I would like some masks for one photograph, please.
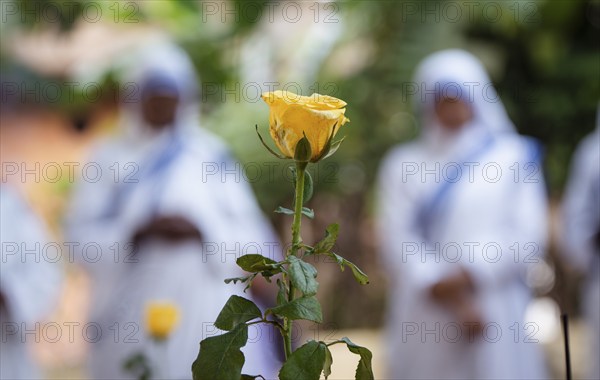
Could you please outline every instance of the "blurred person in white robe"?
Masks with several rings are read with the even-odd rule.
[[[459,50],[448,50],[432,54],[419,65],[411,91],[415,93],[416,109],[422,128],[421,136],[416,140],[393,149],[384,160],[379,175],[379,214],[378,227],[386,269],[391,281],[387,321],[388,377],[397,379],[546,379],[545,365],[535,338],[536,326],[525,321],[525,310],[532,296],[524,280],[528,264],[536,261],[543,252],[547,233],[547,205],[544,182],[540,172],[539,149],[536,143],[517,134],[481,63],[469,53]]]
[[[241,294],[240,285],[225,284],[223,279],[242,275],[234,260],[242,254],[257,253],[274,258],[280,254],[281,247],[257,205],[250,188],[221,140],[199,126],[197,80],[189,58],[182,50],[166,41],[142,47],[123,63],[125,80],[122,86],[122,134],[97,146],[89,162],[102,168],[102,177],[96,181],[82,179],[76,189],[67,222],[67,240],[79,243],[78,259],[90,272],[93,285],[90,323],[99,323],[103,335],[91,344],[90,367],[92,377],[98,379],[136,378],[121,367],[125,360],[142,352],[154,370],[153,378],[176,379],[191,378],[191,366],[198,354],[200,340],[218,333],[212,323],[231,294]],[[249,332],[249,343],[243,348],[246,358],[243,373],[272,378],[279,364],[271,348],[278,337],[269,335],[272,330],[254,325]],[[158,345],[149,339],[144,329],[144,309],[153,300],[174,303],[180,310],[180,322],[167,341]],[[252,298],[249,292],[242,296]]]
[[[51,241],[44,225],[20,194],[10,185],[3,183],[0,187],[0,238],[2,246],[2,262],[0,268],[0,319],[1,327],[0,360],[0,379],[42,379],[42,374],[31,354],[32,346],[37,342],[43,341],[44,337],[40,326],[57,304],[61,287],[62,273],[61,262],[52,258],[49,252],[46,256],[43,251],[54,252],[54,247],[47,248]]]
[[[596,129],[580,143],[573,156],[570,173],[562,206],[562,254],[566,263],[585,275],[585,287],[582,299],[582,307],[589,330],[589,346],[587,352],[587,375],[589,379],[600,379],[600,362],[597,358],[600,354],[600,108],[599,106]]]

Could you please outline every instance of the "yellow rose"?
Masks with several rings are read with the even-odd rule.
[[[179,310],[176,305],[166,302],[151,302],[146,307],[146,328],[149,335],[158,340],[163,340],[167,338],[179,322]]]
[[[324,152],[330,141],[342,125],[350,120],[344,116],[346,102],[331,96],[316,94],[309,96],[303,96],[285,91],[264,92],[261,97],[270,106],[270,116],[269,120],[271,136],[279,149],[285,157],[293,158],[298,142],[305,134],[310,144],[312,153],[310,161],[315,162],[322,158],[328,152]]]

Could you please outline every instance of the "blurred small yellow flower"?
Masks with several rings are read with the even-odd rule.
[[[279,149],[286,157],[293,158],[298,141],[305,135],[310,143],[312,153],[310,161],[315,162],[328,153],[323,151],[328,147],[328,142],[349,119],[345,117],[345,111],[346,102],[331,96],[316,94],[309,96],[303,96],[285,91],[264,92],[261,97],[270,106],[270,116],[269,120],[271,136]]]
[[[161,340],[167,339],[169,335],[174,329],[179,321],[179,310],[177,306],[171,303],[165,302],[151,302],[146,307],[146,329],[149,335],[156,339]]]

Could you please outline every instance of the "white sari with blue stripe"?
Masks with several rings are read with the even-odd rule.
[[[579,145],[573,156],[569,178],[562,205],[562,249],[563,257],[567,263],[585,275],[585,285],[582,300],[582,308],[585,316],[589,339],[586,360],[586,373],[589,379],[595,379],[600,378],[600,362],[596,359],[600,353],[600,205],[600,109],[599,107],[596,130],[584,139]]]
[[[246,253],[270,254],[278,240],[258,207],[248,184],[230,175],[223,178],[221,170],[235,168],[234,163],[222,141],[199,127],[194,103],[196,99],[187,88],[195,82],[189,61],[174,47],[151,46],[136,63],[134,80],[143,80],[144,73],[159,71],[176,79],[182,100],[175,125],[157,133],[150,133],[139,117],[138,104],[125,104],[124,122],[125,134],[99,145],[89,161],[100,165],[104,174],[99,182],[81,181],[75,191],[67,228],[67,239],[79,243],[80,248],[90,242],[101,247],[101,257],[78,250],[78,259],[91,273],[93,287],[90,323],[98,323],[104,335],[91,345],[90,366],[92,378],[122,379],[135,377],[122,369],[123,360],[141,351],[156,365],[155,376],[166,379],[191,378],[191,365],[197,356],[201,340],[218,332],[211,326],[230,294],[241,294],[241,285],[224,284],[224,279],[241,275],[235,263],[236,256]],[[145,239],[134,256],[128,244],[138,229],[154,217],[159,215],[181,216],[191,222],[202,234],[203,242],[189,241],[174,243],[154,238]],[[181,311],[179,325],[167,341],[161,345],[153,344],[144,331],[144,309],[147,302],[162,300],[177,304]],[[271,346],[275,338],[266,336],[267,330],[250,330],[249,335],[253,341],[243,348],[246,355],[245,374],[273,376],[277,364],[272,359]],[[121,170],[117,182],[113,175],[115,162]]]
[[[392,283],[389,301],[387,322],[388,376],[395,379],[529,379],[547,378],[544,363],[524,316],[531,294],[523,279],[527,267],[543,253],[547,230],[545,188],[539,166],[539,150],[528,140],[517,135],[500,101],[490,102],[475,89],[472,93],[462,92],[461,99],[471,107],[474,117],[456,133],[449,133],[440,127],[433,111],[433,95],[419,91],[417,104],[423,131],[420,139],[393,149],[383,161],[379,179],[379,230],[384,261]],[[469,54],[461,51],[443,51],[428,57],[417,69],[416,82],[423,89],[433,89],[437,84],[454,83],[464,91],[475,82],[487,87],[487,97],[496,94],[481,64]],[[455,315],[431,298],[430,289],[436,282],[465,269],[476,284],[474,300],[484,319],[484,337],[471,342],[458,327]]]

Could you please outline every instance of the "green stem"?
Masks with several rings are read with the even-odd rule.
[[[248,326],[261,323],[270,324],[274,325],[276,327],[281,331],[283,331],[283,327],[279,322],[275,321],[268,320],[265,318],[262,319],[250,322],[247,323]]]
[[[292,246],[289,255],[297,256],[298,249],[301,242],[301,238],[300,234],[302,214],[305,172],[307,164],[308,163],[296,162],[296,176],[295,199],[294,217],[292,225]],[[292,354],[292,327],[293,321],[286,318],[284,321],[284,328],[285,332],[284,337],[284,344],[286,359]],[[295,298],[295,289],[290,280],[286,279],[289,291],[288,294],[288,302],[292,302]]]

